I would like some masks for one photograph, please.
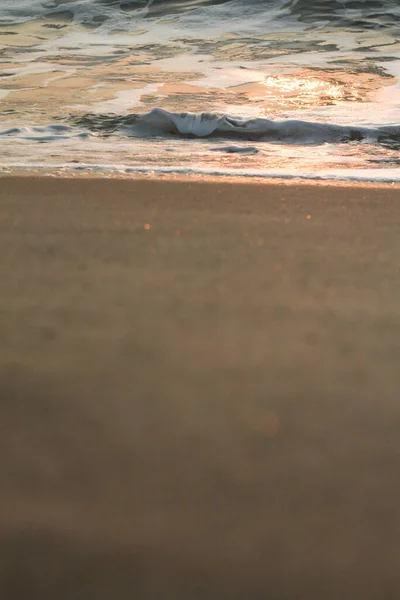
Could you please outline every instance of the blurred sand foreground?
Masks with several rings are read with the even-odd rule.
[[[147,180],[58,179],[41,177],[4,177],[0,179],[0,598],[6,600],[384,600],[400,598],[400,188],[325,185]]]

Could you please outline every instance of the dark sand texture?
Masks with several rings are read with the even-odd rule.
[[[310,185],[203,183],[187,181],[78,180],[16,177],[0,179],[0,489],[0,599],[9,600],[398,600],[400,596],[400,189]]]

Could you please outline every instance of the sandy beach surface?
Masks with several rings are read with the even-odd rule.
[[[0,182],[0,597],[5,600],[398,600],[400,593],[400,187],[149,180],[58,179],[50,177],[1,177]]]

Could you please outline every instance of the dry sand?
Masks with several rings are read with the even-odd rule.
[[[0,181],[0,441],[0,597],[5,600],[384,600],[400,598],[400,189],[355,186],[251,184],[158,180],[85,180],[3,177]]]

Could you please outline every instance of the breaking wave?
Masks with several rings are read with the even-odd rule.
[[[159,108],[154,108],[147,113],[122,116],[88,114],[74,118],[74,124],[96,133],[105,135],[118,134],[139,137],[173,135],[202,138],[213,137],[275,143],[313,145],[328,143],[342,143],[358,141],[365,141],[400,147],[400,125],[393,125],[370,127],[344,125],[297,120],[272,120],[264,118],[247,119],[235,116],[205,112],[193,113],[175,113]]]

